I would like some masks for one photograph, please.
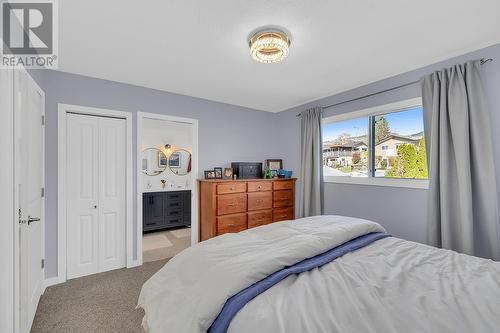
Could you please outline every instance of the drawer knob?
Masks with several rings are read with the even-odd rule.
[[[263,187],[259,185],[258,188],[259,189],[261,189]]]
[[[230,187],[231,192],[233,189],[234,191],[234,187]]]

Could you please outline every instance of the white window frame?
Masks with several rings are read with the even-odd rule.
[[[335,183],[360,185],[383,186],[422,189],[428,189],[430,180],[426,179],[391,178],[375,177],[369,176],[367,177],[354,177],[332,176],[324,176],[322,180],[326,183]],[[419,97],[369,108],[341,114],[323,118],[322,121],[322,127],[331,123],[349,120],[358,118],[374,116],[401,111],[417,107],[422,107],[422,98]],[[369,131],[368,135],[371,136],[371,127],[369,124]],[[372,147],[369,147],[370,155],[372,154]],[[370,162],[372,159],[370,156]]]

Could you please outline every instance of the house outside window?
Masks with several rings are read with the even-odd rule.
[[[323,141],[323,173],[325,182],[354,183],[405,187],[428,188],[428,178],[423,121],[423,110],[420,97],[418,98],[332,117],[324,118],[322,127]]]

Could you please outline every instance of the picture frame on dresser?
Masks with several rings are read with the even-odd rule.
[[[223,169],[220,167],[215,167],[214,169],[215,175],[215,179],[222,179],[223,177]]]
[[[272,171],[276,171],[280,169],[283,169],[283,163],[282,159],[269,159],[265,160],[265,167],[270,170]]]
[[[233,179],[233,169],[231,168],[224,168],[223,179]]]
[[[213,170],[205,170],[204,173],[204,177],[206,180],[210,180],[215,179],[215,171]]]

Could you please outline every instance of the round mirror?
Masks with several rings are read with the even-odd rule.
[[[191,172],[191,154],[189,151],[182,149],[173,151],[169,158],[169,167],[171,171],[175,174],[180,176],[185,175]]]
[[[148,148],[142,151],[142,172],[146,175],[151,176],[155,176],[160,174],[167,168],[168,162],[166,155],[160,150],[156,148]]]

